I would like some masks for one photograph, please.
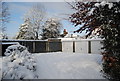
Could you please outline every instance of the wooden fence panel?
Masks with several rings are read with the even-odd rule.
[[[46,43],[48,42],[44,41],[35,41],[35,43],[32,43],[36,45],[34,46],[33,44],[34,49],[35,49],[34,53],[40,53],[47,52],[46,47]]]
[[[49,45],[47,46],[49,46],[48,51],[51,52],[55,52],[62,51],[62,43],[60,42],[48,42]]]

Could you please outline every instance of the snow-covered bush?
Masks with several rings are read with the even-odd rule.
[[[34,79],[39,77],[35,74],[36,68],[36,61],[35,63],[34,58],[31,53],[29,53],[26,47],[21,45],[11,45],[13,46],[9,46],[6,50],[5,55],[7,56],[3,57],[3,62],[2,69],[3,67],[2,72],[2,79]]]

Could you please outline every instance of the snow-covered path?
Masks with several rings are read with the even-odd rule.
[[[102,74],[101,72],[100,74],[101,66],[101,57],[103,56],[96,54],[91,55],[85,54],[73,54],[67,53],[69,54],[65,53],[44,53],[40,54],[34,54],[35,58],[35,59],[37,62],[37,74],[39,75],[39,79],[103,79]]]

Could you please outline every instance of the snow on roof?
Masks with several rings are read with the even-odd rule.
[[[30,40],[18,39],[0,39],[0,41],[48,41],[46,40]]]
[[[10,44],[20,44],[17,42],[3,42],[5,43],[2,42],[3,45]]]
[[[99,38],[93,39],[82,39],[70,38],[58,38],[61,39],[62,42],[68,42],[77,41],[75,42],[80,41],[100,41],[104,40]]]
[[[64,37],[67,38],[75,38],[79,37],[79,35],[75,34],[68,34]]]
[[[74,38],[57,38],[62,40],[60,41],[74,41],[76,39]]]
[[[80,40],[74,40],[77,41],[102,41],[104,39],[82,39]]]

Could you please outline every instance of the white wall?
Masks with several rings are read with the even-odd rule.
[[[91,53],[94,54],[101,54],[101,49],[102,45],[101,45],[100,41],[91,41]]]
[[[103,40],[98,40],[94,39],[96,40],[91,39],[93,40],[89,39],[82,39],[80,40],[69,40],[71,41],[66,40],[62,41],[62,52],[72,52],[73,54],[73,41],[75,41],[75,53],[84,53],[88,54],[89,50],[89,47],[90,47],[91,50],[90,50],[92,54],[101,54],[101,48],[102,46],[100,42],[101,41]],[[91,46],[89,46],[87,45],[89,45],[88,42],[89,40],[91,42]]]
[[[75,44],[75,52],[78,53],[88,53],[88,42],[86,41],[76,41]]]
[[[62,52],[73,52],[73,41],[62,41]]]

